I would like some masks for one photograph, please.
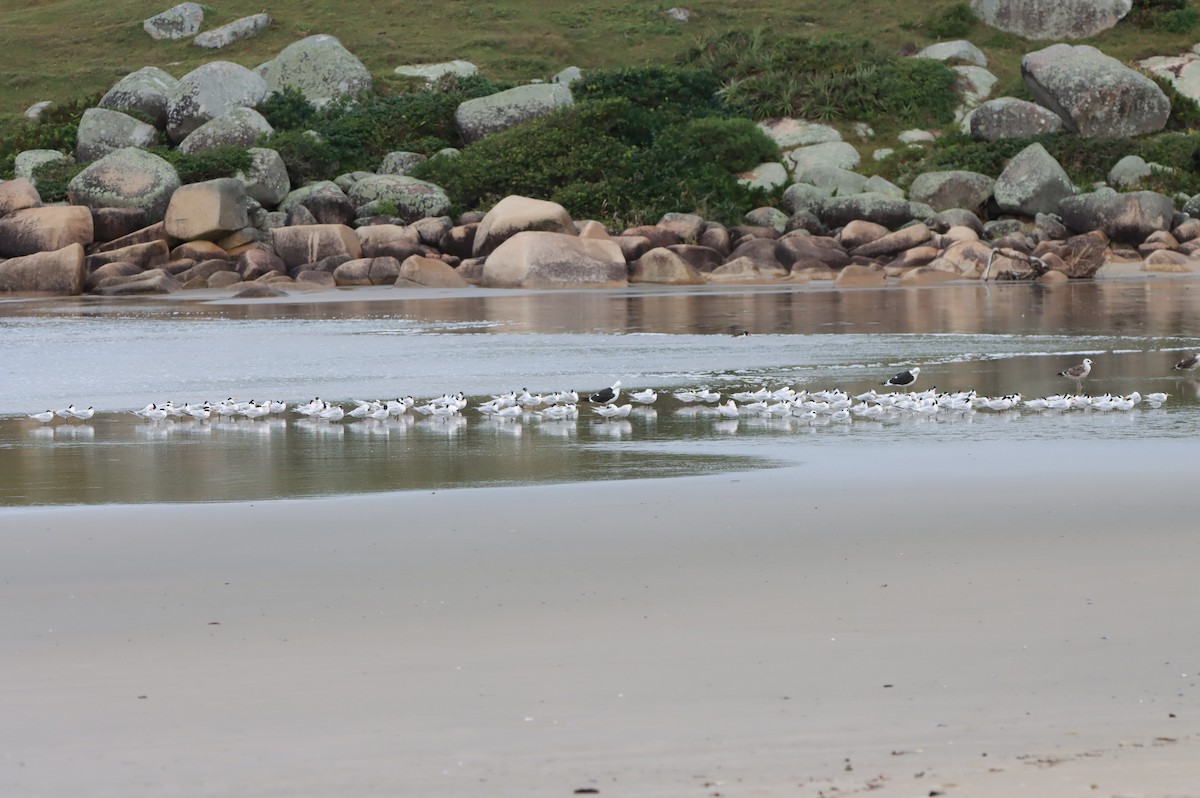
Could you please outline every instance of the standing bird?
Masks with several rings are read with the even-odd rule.
[[[1194,353],[1176,363],[1172,370],[1181,371],[1196,371],[1200,366],[1200,353]]]
[[[610,405],[616,401],[620,395],[621,380],[617,380],[611,387],[604,389],[589,397],[589,401],[593,403]]]
[[[920,367],[913,367],[912,369],[898,373],[882,384],[883,386],[892,387],[901,387],[905,388],[910,387],[915,383],[919,375],[920,371]]]
[[[49,410],[38,413],[28,415],[28,418],[39,422],[43,424],[47,424],[55,418],[55,411],[47,409]]]
[[[1092,360],[1089,358],[1084,358],[1081,364],[1069,368],[1062,371],[1058,372],[1058,376],[1069,378],[1077,382],[1081,381],[1089,375],[1092,365]]]

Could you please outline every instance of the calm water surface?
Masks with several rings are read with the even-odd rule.
[[[851,291],[773,288],[541,292],[360,289],[253,302],[209,298],[24,300],[0,301],[0,505],[249,500],[362,492],[707,473],[804,462],[823,446],[897,446],[909,441],[972,440],[1191,439],[1200,429],[1199,383],[1170,371],[1183,352],[1200,348],[1200,283],[1178,280],[1108,280],[1044,289],[1024,284]],[[412,395],[426,398],[460,390],[477,400],[509,389],[593,391],[620,378],[626,388],[708,386],[724,392],[767,385],[864,391],[912,364],[922,366],[921,387],[1037,396],[1074,389],[1054,373],[1086,356],[1097,362],[1085,392],[1169,391],[1173,396],[1164,409],[1113,413],[947,415],[896,422],[806,423],[796,419],[744,418],[730,422],[667,398],[623,421],[600,421],[585,408],[577,421],[495,421],[468,410],[462,418],[316,423],[293,415],[261,420],[146,423],[126,412],[152,402],[196,402],[226,398],[343,401]],[[99,410],[93,421],[39,425],[24,414],[72,404]]]

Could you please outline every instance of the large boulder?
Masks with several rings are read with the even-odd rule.
[[[373,81],[369,70],[333,36],[322,34],[307,37],[288,46],[264,66],[263,75],[269,92],[278,92],[288,87],[298,89],[310,103],[322,104],[342,96],[353,96],[372,89]]]
[[[1116,25],[1132,9],[1132,0],[971,0],[971,10],[988,26],[1032,40],[1078,39],[1087,38]]]
[[[265,207],[275,207],[285,199],[291,190],[286,165],[278,152],[272,149],[253,147],[247,149],[252,161],[248,171],[240,171],[234,176],[244,184],[247,195]]]
[[[124,112],[138,112],[153,120],[156,127],[165,128],[169,98],[178,81],[168,73],[158,67],[148,66],[127,75],[110,88],[97,104],[101,107]]]
[[[1091,46],[1056,44],[1024,56],[1021,65],[1024,81],[1034,99],[1060,116],[1068,130],[1086,136],[1118,137],[1139,135],[1162,130],[1171,111],[1169,99],[1152,80]]]
[[[800,183],[812,185],[826,190],[831,194],[843,196],[866,192],[867,178],[847,169],[827,164],[816,164],[796,174],[796,180]]]
[[[1070,179],[1059,163],[1050,155],[1040,143],[1033,143],[1011,159],[995,182],[993,194],[1001,211],[1033,217],[1038,213],[1057,213],[1061,199],[1074,195],[1075,191]]]
[[[268,95],[267,83],[258,74],[240,65],[224,61],[215,61],[203,65],[185,75],[172,90],[168,99],[167,118],[167,131],[172,141],[180,142],[203,124],[236,108],[254,108]]]
[[[24,209],[40,207],[42,203],[39,193],[29,179],[19,177],[12,180],[0,181],[0,216]]]
[[[419,286],[435,288],[457,288],[466,287],[470,284],[448,264],[440,260],[419,255],[412,255],[403,261],[400,268],[399,276],[394,284],[398,287],[411,286]]]
[[[351,259],[362,258],[362,250],[359,240],[352,229],[347,226],[338,224],[319,224],[278,228],[271,231],[273,250],[282,259],[289,269],[333,256],[347,256]]]
[[[992,141],[1008,139],[1030,138],[1044,134],[1060,132],[1063,128],[1063,120],[1058,114],[1035,103],[1010,97],[1002,97],[982,103],[970,116],[969,133],[975,140]]]
[[[703,274],[677,253],[665,248],[655,248],[646,253],[634,263],[630,264],[629,279],[630,283],[674,284],[678,285],[703,284],[705,279]]]
[[[1113,241],[1140,245],[1152,232],[1169,230],[1174,216],[1174,204],[1171,198],[1155,192],[1143,191],[1120,193],[1108,188],[1063,199],[1058,208],[1063,221],[1070,229],[1082,233],[1099,230],[1104,232]]]
[[[442,188],[431,183],[407,176],[386,174],[368,176],[354,182],[347,193],[350,200],[356,207],[371,206],[380,203],[389,203],[395,206],[396,215],[408,222],[427,217],[444,215],[450,207],[449,197]]]
[[[230,110],[202,124],[188,135],[179,143],[178,148],[181,152],[191,154],[222,145],[232,145],[242,147],[249,147],[255,144],[261,136],[273,132],[273,128],[265,118],[253,108],[239,107]]]
[[[193,39],[193,44],[206,49],[219,49],[240,40],[255,37],[267,29],[271,21],[270,16],[266,13],[260,13],[238,19],[217,28],[201,33]]]
[[[202,5],[194,2],[184,2],[143,21],[143,29],[154,39],[178,40],[194,36],[200,31],[204,16],[204,9]]]
[[[889,195],[871,192],[843,197],[839,196],[828,199],[821,211],[821,220],[830,227],[841,227],[854,220],[872,221],[893,230],[913,220],[922,221],[934,214],[929,206]]]
[[[548,83],[524,85],[483,97],[468,100],[460,104],[454,114],[455,124],[464,141],[470,144],[490,134],[550,113],[573,104],[573,98],[570,88],[561,84]]]
[[[93,225],[91,212],[87,208],[76,206],[51,206],[47,207],[30,207],[0,216],[0,257],[22,256],[44,251],[58,250],[72,244],[88,245],[93,241]]]
[[[157,130],[152,126],[121,112],[103,108],[90,108],[83,112],[77,131],[76,157],[79,162],[88,162],[96,160],[113,151],[127,147],[150,147],[157,141]]]
[[[622,287],[627,285],[627,266],[619,246],[611,240],[588,239],[560,233],[535,231],[524,231],[512,236],[488,255],[483,268],[481,284],[486,287],[531,288],[582,287]]]
[[[861,158],[854,146],[844,141],[835,141],[804,146],[789,150],[784,153],[784,162],[791,169],[797,180],[804,180],[802,175],[811,168],[817,166],[824,166],[850,170],[859,165]]]
[[[0,262],[0,292],[32,292],[68,295],[79,295],[83,291],[86,275],[84,247],[76,243],[54,251],[44,251]]]
[[[522,231],[535,231],[552,232],[574,235],[576,231],[574,223],[566,209],[557,203],[514,195],[510,195],[494,205],[484,217],[475,231],[471,257],[485,257],[507,239]]]
[[[186,241],[201,239],[206,240],[216,240],[226,234],[247,226],[246,197],[243,184],[235,178],[221,178],[183,186],[176,191],[172,197],[165,215],[164,222],[166,232],[174,238]]]
[[[332,181],[319,181],[290,191],[279,205],[279,210],[289,214],[294,208],[304,208],[320,224],[349,224],[355,217],[355,206],[348,196]]]
[[[158,156],[137,148],[126,148],[107,155],[86,168],[69,182],[68,196],[72,204],[96,208],[113,207],[142,209],[147,223],[159,222],[164,215],[171,196],[181,184],[178,174],[173,166]]]
[[[960,208],[974,211],[984,206],[992,193],[995,180],[987,175],[971,171],[954,170],[950,171],[922,173],[915,178],[910,187],[909,196],[911,200],[927,204],[938,212],[954,208]]]

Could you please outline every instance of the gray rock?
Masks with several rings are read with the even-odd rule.
[[[1158,131],[1164,127],[1170,112],[1170,101],[1153,81],[1093,47],[1056,44],[1024,56],[1021,68],[1026,85],[1036,101],[1059,115],[1069,131],[1088,136],[1123,137]]]
[[[1024,234],[1025,226],[1020,220],[1012,219],[991,220],[984,224],[982,235],[984,240],[991,241],[995,241],[1006,237]]]
[[[968,65],[962,65],[951,67],[957,76],[955,86],[960,98],[960,104],[957,110],[957,118],[961,120],[967,113],[989,97],[998,79],[995,75],[983,67]]]
[[[273,128],[265,118],[253,108],[239,107],[226,112],[206,122],[198,127],[179,143],[178,148],[181,152],[190,154],[224,145],[231,145],[250,148],[264,135],[273,132]]]
[[[801,183],[805,183],[825,189],[839,196],[843,196],[861,193],[865,190],[867,178],[849,170],[838,167],[826,165],[815,165],[796,175],[796,180]]]
[[[1110,170],[1107,176],[1107,181],[1112,185],[1118,188],[1128,188],[1138,185],[1144,178],[1148,177],[1157,170],[1166,170],[1162,165],[1149,163],[1139,156],[1135,155],[1128,155],[1119,160]]]
[[[248,172],[239,172],[235,177],[243,183],[247,195],[263,206],[274,207],[280,204],[287,196],[290,191],[290,183],[285,164],[279,153],[272,149],[255,147],[247,149],[253,160]]]
[[[1093,192],[1063,199],[1059,207],[1063,223],[1072,230],[1082,233],[1100,230],[1114,241],[1131,244],[1141,244],[1152,232],[1169,230],[1174,214],[1174,204],[1171,198],[1155,192],[1143,191],[1119,193],[1107,188]]]
[[[206,49],[219,49],[240,40],[251,38],[259,35],[269,27],[271,20],[268,14],[263,13],[241,18],[227,24],[200,34],[193,39],[193,44]]]
[[[961,208],[952,208],[937,213],[926,222],[927,226],[932,230],[940,234],[945,232],[954,227],[967,227],[980,236],[983,232],[983,224],[977,215]]]
[[[44,111],[53,104],[52,101],[39,101],[28,107],[24,113],[24,117],[31,120],[35,120],[39,119]]]
[[[1070,234],[1068,228],[1064,225],[1060,217],[1054,214],[1036,214],[1035,219],[1035,235],[1042,240],[1065,240]]]
[[[760,207],[746,213],[744,218],[750,225],[773,228],[780,233],[784,231],[789,218],[787,214],[773,207]]]
[[[111,87],[97,104],[101,107],[124,112],[138,112],[153,120],[155,125],[160,128],[165,128],[167,119],[167,111],[170,94],[179,82],[174,77],[160,68],[148,66],[127,75]]]
[[[913,220],[922,221],[933,215],[932,209],[926,205],[883,194],[871,193],[863,193],[850,196],[836,196],[826,201],[821,213],[821,220],[831,228],[842,227],[852,221],[861,220],[873,222],[894,230]]]
[[[334,184],[344,192],[349,192],[350,188],[358,181],[366,177],[374,176],[375,172],[359,170],[351,172],[340,174],[333,179]]]
[[[557,73],[551,78],[551,82],[564,85],[569,88],[584,77],[581,69],[575,66],[569,66]]]
[[[960,208],[972,211],[979,211],[991,195],[996,181],[987,175],[968,171],[950,171],[925,173],[917,176],[911,184],[909,195],[912,200],[927,204],[936,211],[942,211],[953,208]]]
[[[342,96],[355,96],[372,88],[373,80],[367,68],[334,37],[322,34],[307,37],[286,47],[276,58],[265,65],[264,76],[269,92],[278,92],[289,86],[296,88],[311,102],[320,104]]]
[[[112,207],[142,209],[147,223],[161,222],[173,192],[181,186],[178,174],[173,166],[158,156],[137,148],[125,148],[109,154],[89,166],[69,182],[68,196],[72,204],[96,208]]]
[[[914,58],[927,58],[947,62],[954,62],[985,67],[988,63],[986,55],[977,47],[969,41],[963,40],[940,42],[926,47],[915,54]]]
[[[173,89],[168,99],[167,118],[167,131],[173,142],[180,142],[203,124],[236,108],[253,108],[267,96],[267,85],[258,75],[242,66],[224,61],[216,61],[201,66],[184,76]]]
[[[995,183],[993,194],[1001,211],[1033,217],[1036,213],[1054,213],[1058,211],[1060,200],[1075,194],[1074,188],[1068,176],[1059,163],[1037,142],[1027,147],[1011,159]]]
[[[783,205],[794,214],[802,212],[807,212],[819,216],[826,200],[833,196],[833,191],[828,188],[806,183],[794,183],[784,191],[782,199]]]
[[[348,196],[334,183],[327,181],[319,181],[291,191],[279,205],[279,210],[289,214],[294,208],[301,207],[311,214],[317,223],[328,225],[332,224],[347,225],[355,218],[355,206]]]
[[[788,184],[789,180],[788,169],[781,163],[775,162],[761,163],[752,169],[738,175],[738,182],[751,189],[761,189],[770,191]]]
[[[457,128],[464,141],[473,143],[490,134],[573,105],[571,90],[564,85],[551,83],[520,86],[502,92],[462,102],[456,110],[454,117]]]
[[[395,205],[399,216],[409,222],[425,217],[445,215],[450,206],[450,200],[443,189],[431,183],[407,176],[387,174],[363,178],[352,185],[348,194],[352,203],[358,208],[372,204],[391,203]]]
[[[80,163],[93,161],[111,152],[128,147],[150,147],[157,141],[157,129],[121,112],[102,108],[88,108],[82,115],[77,132],[76,157]]]
[[[404,175],[419,163],[428,160],[426,156],[420,153],[404,151],[395,151],[385,155],[377,171],[380,174]]]
[[[20,152],[16,155],[14,161],[14,177],[27,179],[36,187],[36,181],[33,176],[33,172],[37,167],[47,163],[63,160],[70,160],[70,157],[56,150],[37,149]]]
[[[781,118],[759,123],[758,127],[784,151],[817,144],[842,141],[842,136],[836,129],[828,125],[789,118]]]
[[[803,146],[784,152],[785,162],[792,170],[797,180],[803,180],[802,175],[814,166],[826,166],[851,170],[861,162],[861,158],[853,145],[843,141],[837,141]]]
[[[479,73],[476,65],[468,61],[462,60],[453,60],[448,62],[403,65],[395,68],[394,72],[397,76],[421,79],[428,84],[436,83],[440,79],[448,75],[453,75],[459,77],[467,77]]]
[[[204,9],[202,5],[192,2],[184,2],[143,21],[143,28],[153,39],[160,40],[164,39],[175,40],[192,37],[200,30],[204,16]]]
[[[903,189],[878,175],[874,175],[867,179],[863,189],[864,193],[880,193],[903,198],[907,194]]]
[[[970,116],[969,133],[976,140],[991,141],[1020,138],[1029,138],[1044,134],[1060,132],[1063,128],[1063,120],[1057,114],[1035,103],[1010,97],[1002,97],[982,103]]]
[[[971,9],[986,24],[994,28],[1026,38],[1035,40],[1076,39],[1087,38],[1116,25],[1132,8],[1132,0],[971,0]]]

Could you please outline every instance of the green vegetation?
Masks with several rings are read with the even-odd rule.
[[[86,166],[69,160],[57,160],[42,164],[33,169],[32,175],[37,187],[38,193],[44,202],[58,202],[67,200],[67,188],[70,182]]]
[[[946,9],[939,9],[933,12],[925,19],[923,28],[929,35],[938,39],[959,39],[968,37],[978,20],[967,1],[960,0]]]
[[[176,169],[183,184],[225,177],[233,177],[240,171],[248,170],[252,163],[252,158],[245,148],[228,145],[223,145],[191,154],[187,154],[167,147],[150,148],[150,151],[172,164]]]
[[[1137,25],[1144,28],[1151,28],[1168,33],[1177,34],[1187,34],[1195,30],[1200,20],[1200,13],[1186,0],[1135,0],[1129,17]]]

